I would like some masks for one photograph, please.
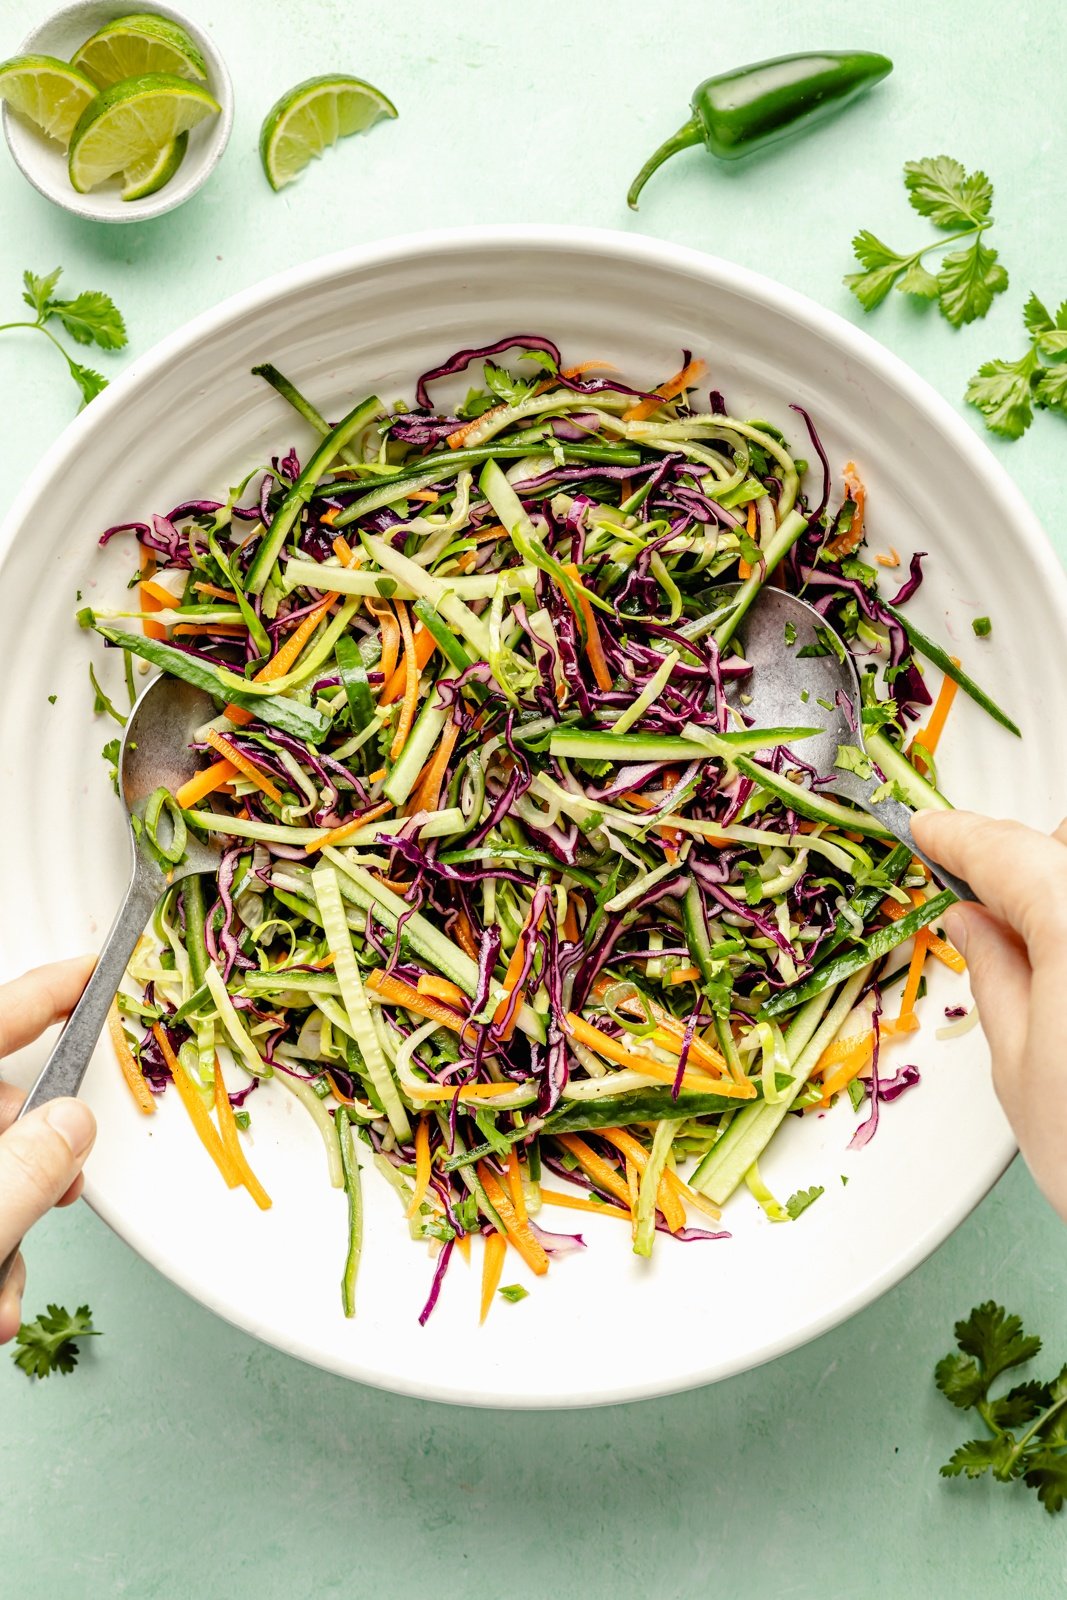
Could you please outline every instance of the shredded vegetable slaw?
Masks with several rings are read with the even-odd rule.
[[[811,418],[794,407],[814,471],[771,424],[733,416],[688,351],[675,375],[646,392],[597,361],[569,367],[549,338],[520,335],[456,355],[417,381],[415,409],[366,396],[334,426],[273,366],[256,369],[289,402],[317,441],[302,463],[293,449],[251,472],[224,500],[197,499],[103,535],[136,542],[135,601],[79,615],[108,645],[209,691],[218,713],[197,735],[195,776],[158,806],[178,828],[221,843],[218,875],[185,880],[164,896],[132,963],[110,1027],[123,1074],[146,1113],[171,1083],[222,1178],[269,1206],[241,1139],[261,1093],[293,1092],[322,1134],[330,1181],[348,1197],[341,1303],[354,1314],[366,1185],[392,1187],[399,1222],[434,1255],[422,1321],[431,1314],[454,1251],[484,1237],[481,1317],[487,1316],[511,1251],[536,1279],[586,1242],[565,1226],[575,1212],[627,1224],[637,1254],[650,1255],[657,1232],[685,1242],[727,1238],[720,1211],[744,1183],[775,1222],[800,1213],[815,1191],[783,1208],[756,1166],[788,1115],[820,1111],[847,1095],[858,1112],[854,1148],[875,1134],[882,1107],[919,1081],[900,1048],[916,1029],[925,962],[964,963],[933,929],[950,900],[870,816],[808,787],[803,727],[752,729],[744,715],[743,617],[768,581],[805,594],[858,659],[866,751],[895,792],[921,802],[936,783],[936,754],[957,685],[1010,727],[1006,714],[900,612],[923,578],[919,554],[899,585],[896,550],[867,552],[870,507],[853,463],[838,491]],[[458,400],[453,411],[437,406],[447,382]],[[929,664],[948,674],[932,696]]]

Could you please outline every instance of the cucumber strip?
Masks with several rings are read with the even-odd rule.
[[[228,1035],[233,1049],[251,1075],[257,1078],[273,1076],[273,1068],[260,1055],[234,1008],[222,977],[213,964],[209,964],[205,970],[204,979],[225,1031]]]
[[[336,873],[331,865],[321,864],[312,872],[312,882],[327,942],[334,959],[334,969],[341,988],[342,999],[369,1077],[397,1137],[404,1142],[411,1137],[411,1127],[376,1033],[355,955]]]
[[[401,753],[383,785],[383,794],[398,807],[407,800],[418,779],[422,769],[451,715],[451,703],[439,703],[438,689],[441,685],[454,683],[454,679],[446,674],[432,686],[418,718],[411,730]]]
[[[796,1018],[786,1037],[787,1054],[794,1077],[778,1102],[772,1105],[761,1102],[739,1112],[725,1133],[700,1164],[690,1179],[690,1185],[706,1195],[716,1204],[724,1204],[774,1136],[825,1048],[831,1043],[851,1010],[866,980],[869,966],[849,978],[820,1024],[809,1029],[809,1024],[821,1014],[814,1008],[821,1003],[825,1007],[830,997],[821,995]]]
[[[382,540],[369,535],[362,535],[364,547],[381,568],[407,586],[415,597],[431,602],[437,610],[472,646],[481,660],[488,660],[490,641],[487,625],[460,599],[448,581],[428,573]]]
[[[251,368],[253,375],[261,377],[269,384],[323,437],[330,433],[330,425],[313,405],[272,363],[264,363]],[[358,467],[363,465],[357,455],[346,446],[338,452],[348,466]]]
[[[1022,737],[1019,727],[979,685],[955,663],[945,650],[922,632],[894,606],[880,599],[879,603],[902,628],[915,649],[929,660],[951,679],[995,720],[1018,737]]]
[[[645,1170],[641,1175],[636,1213],[634,1221],[633,1252],[645,1258],[651,1257],[654,1238],[659,1183],[676,1133],[680,1125],[680,1120],[662,1120],[657,1124]]]
[[[957,901],[952,891],[944,890],[915,908],[897,921],[879,928],[851,948],[819,967],[804,981],[774,995],[761,1009],[761,1016],[773,1017],[810,998],[856,971],[881,958],[897,946],[913,936],[919,929],[936,921]]]
[[[374,706],[371,698],[367,671],[359,650],[354,640],[347,634],[338,639],[335,646],[336,659],[352,720],[352,726],[355,731],[361,731],[374,719]]]
[[[894,836],[864,810],[843,805],[811,790],[744,757],[737,757],[734,762],[738,770],[758,783],[760,787],[777,796],[789,809],[813,820],[876,838],[888,840]]]
[[[867,755],[876,763],[887,779],[897,784],[910,805],[917,809],[928,808],[951,809],[950,803],[930,781],[918,772],[907,758],[878,729],[864,734],[864,743]]]
[[[499,518],[521,558],[544,571],[563,591],[577,620],[583,642],[586,636],[586,626],[580,599],[584,592],[558,561],[546,551],[536,529],[517,494],[495,460],[488,460],[482,472],[478,485]],[[599,604],[599,597],[592,597]]]
[[[286,563],[281,576],[285,592],[303,588],[325,592],[330,590],[345,594],[411,601],[423,592],[385,574],[293,558]],[[520,567],[487,576],[446,575],[434,580],[444,585],[450,593],[469,599],[491,598],[501,577],[505,580],[504,592],[508,594],[532,587],[535,577],[533,569]],[[424,568],[418,567],[424,579],[428,576]]]
[[[763,558],[740,588],[728,616],[716,629],[714,639],[720,650],[728,643],[767,579],[807,527],[807,517],[794,509],[787,513],[763,554]]]
[[[304,1105],[315,1123],[322,1138],[326,1154],[331,1185],[339,1189],[344,1188],[344,1175],[333,1120],[322,1101],[308,1082],[287,1072],[280,1072],[275,1075],[275,1081],[283,1086]]]
[[[338,1143],[348,1208],[348,1244],[341,1282],[342,1303],[345,1316],[351,1319],[355,1314],[355,1287],[363,1240],[363,1207],[360,1174],[355,1154],[351,1122],[344,1107],[339,1107],[334,1117],[334,1126]]]
[[[353,408],[315,450],[276,513],[269,529],[264,535],[246,574],[246,591],[254,595],[262,594],[290,532],[316,489],[320,479],[347,443],[369,425],[383,410],[381,401],[373,395]]]
[[[688,761],[714,758],[734,761],[736,755],[811,736],[820,730],[809,728],[784,728],[752,729],[718,735],[695,729],[692,736],[639,733],[618,734],[614,730],[588,731],[570,727],[557,729],[549,738],[549,750],[552,755],[569,756],[578,759],[601,759],[621,762],[638,761],[671,761],[680,758]]]
[[[472,664],[472,659],[461,642],[449,626],[438,614],[435,607],[426,599],[418,599],[413,608],[416,615],[435,640],[437,646],[452,666],[462,673]],[[481,688],[477,684],[471,688]]]

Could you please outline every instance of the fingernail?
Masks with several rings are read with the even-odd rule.
[[[74,1098],[66,1098],[52,1102],[48,1107],[45,1114],[47,1122],[64,1140],[74,1157],[79,1158],[88,1150],[95,1136],[95,1120],[90,1110],[85,1104]]]
[[[965,918],[958,912],[950,909],[945,915],[943,924],[945,933],[948,940],[958,950],[960,954],[966,956],[967,926]]]

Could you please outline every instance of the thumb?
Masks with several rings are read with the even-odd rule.
[[[50,1102],[11,1126],[0,1138],[0,1259],[4,1258],[31,1226],[63,1196],[81,1169],[95,1139],[96,1127],[92,1112],[85,1103],[68,1097]]]

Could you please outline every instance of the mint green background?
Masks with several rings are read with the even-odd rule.
[[[598,1412],[534,1415],[466,1412],[382,1395],[309,1369],[218,1322],[149,1269],[84,1208],[49,1219],[31,1238],[29,1307],[90,1299],[104,1333],[73,1376],[33,1386],[0,1357],[0,1590],[21,1599],[358,1596],[577,1595],[819,1600],[922,1596],[1039,1600],[1065,1592],[1067,1529],[1020,1489],[942,1483],[936,1473],[966,1426],[932,1389],[931,1368],[950,1343],[952,1321],[989,1294],[1020,1310],[1048,1339],[1050,1367],[1067,1355],[1066,1237],[1019,1163],[933,1260],[862,1316],[776,1364],[695,1394]],[[722,254],[779,278],[865,325],[955,402],[981,359],[1021,354],[1019,311],[1030,286],[1056,302],[1067,293],[1063,222],[1065,13],[1052,5],[899,0],[884,8],[837,0],[735,0],[734,4],[576,0],[355,3],[344,0],[186,0],[190,13],[211,25],[235,77],[238,116],[230,149],[216,178],[184,209],[142,227],[87,226],[41,200],[0,151],[0,313],[17,315],[20,270],[65,265],[71,289],[100,285],[121,303],[137,353],[202,309],[270,272],[331,249],[423,226],[537,220],[637,229]],[[688,152],[653,180],[637,218],[623,202],[627,180],[650,148],[682,121],[696,79],[744,59],[815,46],[878,48],[896,59],[895,76],[847,119],[738,171]],[[997,237],[1013,282],[984,323],[959,332],[898,296],[866,320],[840,286],[854,229],[864,224],[902,247],[927,227],[907,209],[898,173],[903,160],[947,149],[996,181]],[[280,197],[269,193],[255,157],[259,120],[277,95],[300,78],[335,68],[363,74],[394,96],[401,119],[332,154]],[[60,362],[40,339],[15,335],[0,340],[0,511],[74,410]],[[1064,422],[1044,416],[1020,444],[995,446],[1064,552]],[[13,52],[41,5],[0,0],[0,56]]]

